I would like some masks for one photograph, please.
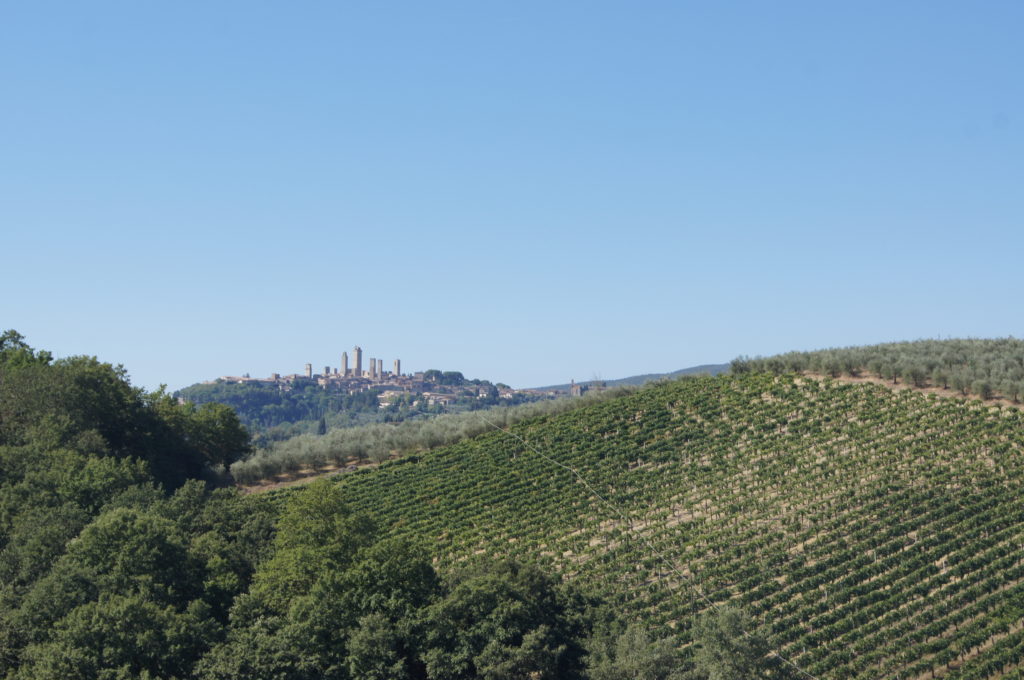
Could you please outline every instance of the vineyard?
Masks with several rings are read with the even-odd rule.
[[[663,384],[575,411],[533,419],[441,449],[350,475],[338,481],[352,506],[369,511],[396,534],[428,540],[440,562],[471,560],[478,556],[510,555],[562,573],[658,631],[672,631],[685,652],[694,615],[717,603],[740,603],[770,634],[778,652],[818,678],[1020,678],[1024,653],[1024,424],[1017,409],[865,386],[757,373]],[[567,467],[575,468],[592,488],[581,482]]]

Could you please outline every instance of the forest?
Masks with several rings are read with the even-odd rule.
[[[311,679],[630,678],[713,678],[733,675],[782,677],[785,671],[769,653],[769,644],[741,608],[722,607],[695,620],[702,634],[692,653],[685,656],[669,638],[623,619],[599,597],[533,559],[494,554],[459,563],[438,564],[432,535],[395,531],[392,519],[353,504],[344,488],[326,479],[288,494],[246,495],[226,483],[225,468],[248,452],[249,436],[231,409],[217,404],[197,406],[133,387],[124,369],[86,357],[57,358],[31,347],[13,330],[0,339],[0,677],[16,679],[239,678]]]

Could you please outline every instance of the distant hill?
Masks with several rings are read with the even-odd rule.
[[[671,635],[683,655],[691,658],[694,618],[714,604],[740,604],[769,631],[775,647],[814,678],[1019,678],[1024,641],[1024,567],[1019,548],[1024,541],[1024,413],[879,386],[747,373],[661,384],[566,413],[521,422],[509,428],[338,479],[351,508],[371,512],[393,537],[429,538],[430,555],[443,565],[506,556],[538,564],[611,601],[625,618],[643,620],[655,635]]]
[[[350,384],[339,382],[321,384],[315,380],[303,377],[256,380],[224,379],[191,385],[175,392],[173,396],[195,404],[221,403],[234,409],[243,425],[258,436],[257,444],[289,438],[296,435],[317,432],[320,428],[329,429],[430,418],[443,412],[451,412],[495,406],[510,406],[546,398],[545,396],[509,390],[505,385],[499,387],[486,380],[466,380],[460,372],[425,371],[423,380],[406,376],[394,381],[372,383],[366,380]]]
[[[635,386],[661,379],[670,379],[686,375],[695,375],[706,374],[714,376],[728,372],[731,364],[706,364],[682,369],[668,373],[654,374],[645,374],[610,380],[597,380],[583,381],[579,384],[588,385],[594,383],[604,383],[608,386]],[[554,390],[567,391],[571,384],[563,384],[532,388],[538,390]]]

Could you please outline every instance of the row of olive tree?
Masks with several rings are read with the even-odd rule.
[[[954,390],[965,396],[974,395],[984,399],[1001,396],[1019,403],[1024,396],[1024,341],[1012,338],[986,340],[978,339],[925,340],[856,347],[834,348],[810,352],[792,352],[769,357],[739,357],[731,363],[733,373],[763,371],[779,374],[808,372],[837,377],[845,375],[853,377],[868,376],[921,388],[930,386]]]
[[[322,469],[330,465],[341,465],[366,461],[381,462],[394,456],[450,444],[481,434],[495,428],[503,428],[526,419],[565,412],[585,405],[619,397],[637,388],[618,387],[607,391],[589,393],[583,397],[534,402],[512,407],[500,407],[487,410],[447,414],[428,420],[406,421],[390,424],[373,424],[360,427],[329,430],[323,435],[300,435],[258,450],[245,460],[234,463],[229,470],[238,484],[250,484],[279,475],[297,472],[302,469]]]

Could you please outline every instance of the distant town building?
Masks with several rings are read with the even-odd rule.
[[[438,404],[443,405],[451,405],[456,399],[455,395],[444,393],[428,392],[424,392],[423,396],[427,401],[428,405],[434,405]]]
[[[397,399],[402,397],[406,392],[399,390],[387,390],[378,395],[379,408],[385,408],[389,406]]]
[[[223,383],[268,385],[284,392],[303,387],[306,381],[312,381],[324,389],[353,395],[372,390],[378,390],[381,407],[391,404],[402,395],[420,395],[423,402],[432,405],[449,405],[465,397],[483,399],[495,395],[503,399],[534,398],[564,396],[566,391],[514,390],[505,385],[497,386],[443,385],[438,372],[432,372],[432,379],[427,379],[427,373],[422,371],[407,375],[402,374],[401,359],[393,359],[393,371],[385,371],[383,358],[370,357],[367,370],[363,370],[362,349],[356,345],[353,350],[354,365],[350,364],[348,352],[341,352],[341,368],[324,365],[323,373],[314,375],[312,363],[305,363],[304,372],[285,375],[275,372],[267,378],[252,378],[247,372],[241,376],[221,376],[217,381],[207,381],[203,384]],[[576,396],[586,391],[601,388],[595,383],[579,385],[572,381],[569,393]]]

